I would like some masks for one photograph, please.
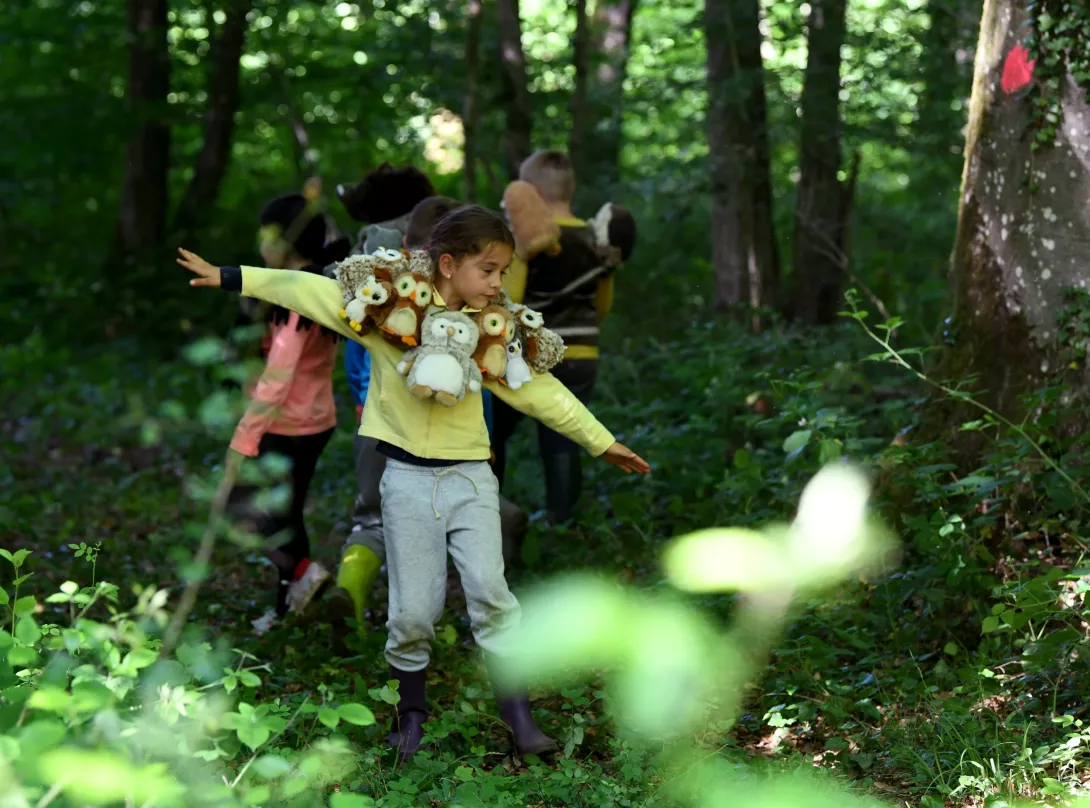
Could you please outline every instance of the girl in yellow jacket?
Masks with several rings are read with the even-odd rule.
[[[376,330],[360,337],[341,316],[342,294],[337,281],[312,273],[244,267],[218,267],[181,248],[179,263],[197,275],[190,285],[220,287],[287,308],[364,345],[372,356],[372,375],[359,433],[377,440],[388,461],[380,486],[389,572],[389,636],[385,651],[391,678],[399,681],[398,725],[389,738],[402,760],[411,757],[420,746],[426,714],[425,680],[434,629],[445,606],[447,546],[461,576],[474,637],[487,659],[506,656],[520,618],[519,604],[506,585],[502,555],[498,485],[489,465],[490,448],[480,395],[469,395],[451,408],[413,397],[397,368],[403,352],[385,341]],[[434,305],[469,313],[480,311],[501,290],[503,274],[512,259],[514,239],[502,219],[481,207],[465,206],[446,215],[433,229],[429,250],[432,261]],[[628,473],[648,473],[649,465],[624,446],[551,374],[541,374],[515,391],[491,381],[483,384],[499,398]],[[547,754],[557,745],[535,725],[526,692],[498,692],[501,719],[510,727],[519,754]]]

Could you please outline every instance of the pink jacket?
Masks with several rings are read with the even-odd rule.
[[[299,314],[292,312],[287,323],[271,325],[265,337],[267,356],[265,369],[251,391],[252,402],[236,429],[230,445],[232,449],[251,457],[256,457],[262,436],[267,433],[292,436],[317,434],[336,426],[336,411],[332,388],[332,377],[339,344],[316,323],[305,329],[299,327]]]

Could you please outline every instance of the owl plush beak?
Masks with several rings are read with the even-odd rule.
[[[453,336],[455,333],[455,328],[453,327],[448,326],[447,330],[448,336]]]

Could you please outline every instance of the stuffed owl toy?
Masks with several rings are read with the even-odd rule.
[[[432,276],[432,262],[430,254],[424,250],[412,250],[408,256],[408,271],[416,273],[430,279]]]
[[[507,344],[515,337],[515,319],[506,307],[496,304],[489,304],[476,315],[476,322],[479,332],[478,343],[473,357],[485,379],[502,381],[506,373],[507,353]]]
[[[529,366],[523,356],[521,341],[516,337],[506,346],[507,356],[505,375],[503,381],[511,390],[518,390],[523,384],[533,381]]]
[[[352,329],[362,334],[369,332],[374,325],[379,325],[382,318],[381,313],[387,304],[392,305],[392,288],[390,284],[391,276],[382,259],[372,255],[353,255],[338,263],[334,268],[333,276],[340,286],[344,304],[339,316],[348,320]]]
[[[393,279],[394,302],[380,327],[388,341],[396,346],[407,345],[414,347],[421,344],[421,330],[426,310],[430,306],[433,295],[431,283],[427,277],[418,273],[405,271]]]
[[[503,196],[502,204],[516,241],[516,252],[521,259],[527,260],[542,252],[554,255],[560,252],[560,229],[546,203],[534,186],[522,180],[516,180],[508,185]]]
[[[436,308],[425,317],[421,332],[422,346],[406,352],[397,367],[399,373],[407,376],[407,383],[413,395],[422,399],[432,399],[450,408],[463,399],[467,390],[479,394],[483,377],[472,356],[478,341],[478,328],[476,322],[466,314]]]
[[[613,269],[628,260],[634,248],[636,236],[635,219],[626,207],[612,203],[606,203],[598,212],[590,224],[594,234],[596,249],[607,267]]]
[[[533,370],[539,373],[546,373],[562,361],[565,348],[562,338],[557,334],[544,326],[544,318],[540,313],[520,304],[512,304],[510,308],[516,319],[516,336],[520,341],[524,359]]]

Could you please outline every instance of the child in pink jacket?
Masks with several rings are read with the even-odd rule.
[[[244,503],[253,529],[265,538],[265,553],[278,570],[276,605],[253,624],[261,634],[288,611],[302,612],[331,576],[321,565],[310,561],[310,545],[304,519],[306,496],[318,461],[336,426],[336,409],[331,382],[338,351],[338,336],[325,328],[279,306],[268,311],[268,329],[263,342],[266,367],[250,391],[251,403],[236,429],[230,445],[229,462],[241,462],[239,455],[251,458],[273,453],[285,456],[291,463],[291,496],[288,506],[275,509],[255,507],[256,487],[237,485],[230,498],[236,508]],[[340,247],[327,247],[325,219],[299,193],[273,199],[261,213],[261,252],[267,266],[321,273],[324,266],[345,257]]]

